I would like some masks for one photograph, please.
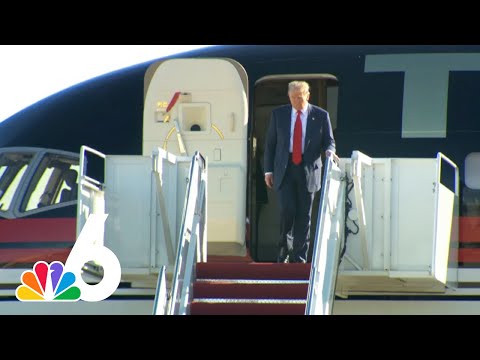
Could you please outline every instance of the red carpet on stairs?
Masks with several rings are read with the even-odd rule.
[[[229,298],[234,299],[306,299],[308,290],[308,283],[290,283],[287,288],[286,283],[260,283],[256,284],[251,282],[243,283],[232,283],[227,281],[215,280],[213,281],[207,280],[205,281],[197,281],[193,286],[193,291],[196,298],[223,298],[228,295]]]
[[[305,304],[265,304],[245,303],[241,304],[235,303],[221,303],[217,304],[201,303],[192,303],[192,315],[304,315],[305,309]]]
[[[213,263],[207,262],[197,264],[196,274],[198,279],[286,279],[291,280],[295,279],[308,280],[310,273],[311,264],[291,263],[293,264],[273,263],[246,263],[224,262]]]
[[[238,262],[222,261],[210,261],[205,263],[197,263],[196,270],[196,280],[193,285],[193,300],[190,307],[190,315],[304,315],[311,264],[300,264],[258,263],[243,261]]]

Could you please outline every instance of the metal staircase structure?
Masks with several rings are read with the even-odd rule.
[[[207,195],[208,163],[198,152],[191,158],[177,157],[158,148],[151,157],[105,156],[106,174],[103,198],[93,196],[81,198],[78,229],[81,229],[82,215],[88,214],[89,206],[104,201],[105,212],[110,214],[105,224],[105,243],[118,257],[122,266],[122,279],[134,286],[149,286],[156,289],[153,312],[157,315],[234,314],[293,314],[322,315],[335,314],[335,302],[346,299],[353,294],[444,294],[455,279],[455,269],[449,269],[450,239],[455,238],[454,229],[455,198],[458,194],[457,167],[441,154],[435,159],[374,159],[355,151],[350,159],[342,159],[338,165],[328,158],[325,164],[312,262],[305,264],[289,264],[238,262],[233,256],[231,261],[208,260],[207,218]],[[405,225],[401,221],[415,222],[417,237],[409,238],[404,236]],[[132,199],[146,199],[132,214]],[[423,206],[416,209],[411,205],[418,196],[424,198]],[[413,258],[405,255],[415,245],[419,251]],[[419,182],[413,187],[407,182],[413,177]],[[445,164],[450,165],[450,176],[445,176]]]

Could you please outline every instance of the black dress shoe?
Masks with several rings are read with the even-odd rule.
[[[277,262],[280,263],[288,263],[289,261],[289,255],[287,249],[286,249],[282,247],[279,252],[279,254],[277,258]]]

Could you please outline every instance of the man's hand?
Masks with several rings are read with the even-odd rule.
[[[268,188],[272,189],[273,187],[273,174],[271,173],[267,173],[269,174],[265,174],[265,182]]]
[[[338,167],[340,159],[339,158],[335,153],[330,150],[326,150],[326,155],[327,157],[331,156],[333,159],[333,160],[337,165]]]

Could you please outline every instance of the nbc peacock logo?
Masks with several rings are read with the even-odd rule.
[[[115,292],[121,280],[121,267],[118,259],[112,251],[104,246],[99,234],[103,234],[104,224],[108,214],[90,214],[67,259],[64,266],[61,262],[55,261],[49,264],[44,261],[39,261],[34,264],[33,271],[29,270],[24,271],[21,276],[21,284],[17,288],[15,293],[18,300],[25,302],[58,301],[71,302],[82,300],[92,302],[101,301],[107,298]],[[90,261],[94,261],[103,267],[103,278],[98,284],[87,284],[82,277],[82,270],[85,264]]]
[[[64,266],[61,262],[55,261],[49,264],[43,261],[39,261],[34,264],[33,271],[28,270],[23,272],[21,278],[22,285],[18,286],[16,290],[16,296],[18,300],[25,301],[79,301],[81,294],[80,289],[74,285],[77,277],[71,272],[65,271]]]

